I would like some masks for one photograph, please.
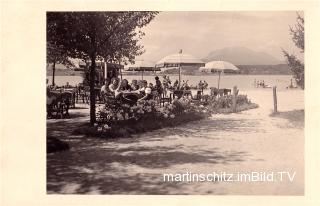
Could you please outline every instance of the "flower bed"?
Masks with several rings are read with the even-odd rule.
[[[231,95],[225,95],[227,96],[223,96],[217,99],[211,99],[209,102],[208,100],[206,105],[213,114],[218,113],[232,113],[233,111],[232,106],[233,96]],[[236,112],[245,111],[243,110],[253,109],[258,107],[258,105],[254,103],[252,103],[250,99],[248,99],[247,95],[237,95],[236,100]]]
[[[118,104],[117,106],[111,105],[105,105],[98,109],[97,116],[97,123],[95,126],[98,135],[111,137],[118,136],[130,136],[130,134],[134,134],[170,126],[175,126],[184,123],[205,118],[209,116],[208,109],[202,105],[197,105],[186,99],[180,99],[178,100],[174,100],[172,104],[166,103],[162,106],[155,101],[151,100],[138,102],[137,105],[131,107],[125,104],[124,105]]]
[[[232,112],[232,96],[225,96],[215,99],[209,96],[208,98],[203,98],[202,101],[194,101],[186,98],[176,99],[171,103],[173,104],[166,103],[162,106],[153,100],[137,102],[137,105],[131,106],[127,104],[122,104],[119,102],[110,102],[105,105],[101,106],[97,109],[97,122],[94,127],[86,126],[80,128],[75,131],[76,134],[84,134],[106,138],[123,137],[129,137],[133,134],[141,133],[167,127],[171,127],[192,121],[204,119],[216,113],[228,113]],[[241,111],[257,107],[257,105],[252,103],[245,95],[237,95],[237,111]]]
[[[141,133],[167,127],[173,127],[188,122],[202,119],[210,116],[208,108],[202,105],[193,103],[187,99],[182,99],[178,100],[174,100],[172,104],[166,103],[162,107],[153,100],[147,101],[141,101],[136,105],[131,107],[125,104],[124,105],[118,104],[116,106],[112,104],[103,106],[98,108],[97,117],[97,122],[94,127],[84,126],[78,129],[73,133],[78,134],[84,134],[107,138],[122,137],[129,137],[133,134]]]

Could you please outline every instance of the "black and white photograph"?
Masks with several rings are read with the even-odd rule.
[[[303,196],[305,192],[305,139],[304,130],[305,104],[304,95],[305,81],[304,52],[305,48],[304,11],[291,11],[46,11],[46,90],[46,129],[46,194],[147,195],[270,195]]]

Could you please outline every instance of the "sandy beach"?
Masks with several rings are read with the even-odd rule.
[[[57,137],[69,143],[71,147],[69,151],[47,154],[47,193],[52,194],[60,193],[65,194],[195,194],[230,195],[304,195],[304,90],[286,90],[278,91],[278,115],[272,115],[273,108],[272,89],[261,89],[246,91],[240,90],[240,94],[246,94],[255,103],[259,104],[259,108],[227,115],[213,115],[210,119],[193,122],[173,128],[166,128],[134,136],[134,138],[126,138],[107,140],[71,134],[72,130],[88,119],[88,109],[80,109],[70,110],[71,119],[47,120],[48,137]],[[163,182],[163,173],[181,174],[186,172],[206,174],[216,172],[237,173],[260,172],[290,172],[291,175],[295,174],[292,181],[287,178],[281,181],[238,182],[217,181],[213,182]]]

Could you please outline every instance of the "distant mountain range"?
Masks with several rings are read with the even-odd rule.
[[[245,47],[226,47],[226,48],[215,50],[209,53],[206,57],[202,59],[205,62],[222,60],[223,61],[227,61],[232,63],[235,65],[273,65],[282,64],[286,63],[278,59],[264,52],[257,52],[252,50]]]

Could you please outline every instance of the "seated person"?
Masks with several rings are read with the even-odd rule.
[[[66,82],[65,88],[68,88],[73,87],[68,83],[70,82]]]
[[[52,93],[51,92],[49,86],[47,89],[46,101],[47,111],[47,116],[50,117],[52,116],[52,111],[55,103],[57,99],[57,97]]]
[[[146,80],[142,80],[141,83],[140,89],[139,90],[140,94],[144,95],[145,94],[145,90],[148,86],[148,84]]]
[[[189,90],[190,88],[188,84],[188,80],[186,81],[183,80],[182,87],[181,85],[181,90]]]
[[[110,80],[108,79],[106,79],[105,84],[101,87],[100,92],[102,97],[110,96],[114,96],[113,92],[109,89]]]
[[[121,85],[118,80],[117,78],[114,78],[111,80],[111,84],[109,85],[109,89],[115,96],[115,91],[116,93],[117,89],[118,91]]]
[[[148,85],[149,89],[150,87],[153,91],[154,87],[152,83],[151,83],[149,83]]]
[[[131,91],[132,89],[127,80],[125,79],[124,78],[121,82],[121,85],[119,89],[121,91]]]
[[[177,79],[174,83],[173,87],[174,89],[178,89],[178,88],[179,83]]]
[[[164,88],[168,88],[170,83],[172,82],[169,82],[169,81],[166,76],[165,74],[163,77],[163,79],[162,83]]]
[[[131,87],[133,91],[135,91],[139,90],[140,87],[139,86],[137,80],[132,80]]]
[[[144,92],[143,96],[139,99],[137,100],[140,101],[145,100],[149,100],[153,98],[152,93],[152,91],[150,87],[146,87],[144,91]]]
[[[132,89],[130,85],[129,85],[127,80],[125,79],[123,79],[120,84],[119,88],[115,91],[115,97],[120,100],[131,105],[136,103],[139,97],[138,96],[139,91],[138,90],[134,91],[132,91]]]

